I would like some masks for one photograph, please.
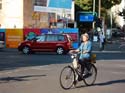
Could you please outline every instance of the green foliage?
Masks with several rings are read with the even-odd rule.
[[[120,4],[121,0],[101,0],[101,6],[106,9],[110,9],[113,5]],[[97,1],[98,0],[96,0],[96,1]]]
[[[87,11],[88,12],[93,11],[93,2],[94,0],[75,0],[75,14],[77,14],[77,12],[82,11],[86,12]],[[113,6],[121,3],[121,0],[100,0],[101,2],[101,17],[104,17],[107,22],[107,24],[111,23],[107,21],[110,19],[108,19],[107,10],[111,8]],[[95,13],[96,11],[98,14],[99,4],[99,0],[95,0]],[[81,24],[78,24],[78,26],[79,28]]]
[[[77,10],[80,9],[81,12],[81,10],[84,11],[91,11],[92,9],[92,0],[75,0],[75,3],[77,7],[78,5]],[[79,7],[79,8],[78,9],[78,7]]]
[[[75,0],[75,5],[78,6],[76,11],[79,11],[80,8],[80,11],[82,10],[85,11],[92,11],[93,6],[93,2],[94,0]],[[122,1],[120,0],[101,0],[101,7],[105,9],[109,9],[114,5],[118,4]],[[98,9],[98,4],[99,0],[95,0],[95,1],[96,5],[95,3],[96,7],[95,5],[97,11]],[[79,8],[78,8],[78,7],[79,7]]]

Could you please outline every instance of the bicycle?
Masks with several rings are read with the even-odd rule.
[[[91,68],[89,72],[91,74],[88,74],[90,75],[84,73],[87,71],[87,70],[85,66],[84,67],[84,72],[83,70],[84,76],[82,75],[81,74],[81,67],[79,63],[78,62],[78,54],[71,54],[71,57],[73,60],[71,65],[65,66],[61,71],[60,76],[59,80],[60,78],[60,84],[63,89],[70,89],[73,85],[76,86],[77,82],[79,82],[78,78],[79,79],[80,77],[80,82],[82,80],[85,84],[87,86],[93,85],[96,79],[97,75],[97,69],[94,64],[95,62],[96,64],[96,62],[92,60],[94,62],[89,63],[91,64]],[[89,76],[86,77],[86,75],[87,75]],[[95,55],[94,56],[95,58]]]

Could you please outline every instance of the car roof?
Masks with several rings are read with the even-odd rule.
[[[49,35],[66,35],[70,36],[67,34],[60,34],[56,33],[58,34],[42,34],[38,36]]]

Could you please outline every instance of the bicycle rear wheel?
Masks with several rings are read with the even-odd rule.
[[[91,85],[93,85],[96,79],[97,75],[97,68],[92,64],[91,63],[91,68],[88,74],[88,76],[83,78],[84,83],[88,86]],[[86,69],[86,68],[85,67],[85,69]]]
[[[75,78],[75,73],[72,67],[71,66],[67,66],[63,68],[60,75],[60,84],[63,89],[70,89],[73,85]]]

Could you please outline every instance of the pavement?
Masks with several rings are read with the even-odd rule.
[[[104,50],[101,52],[125,52],[125,40],[118,39],[114,39],[111,41],[106,43],[104,47]],[[95,52],[99,52],[100,51],[101,53],[99,46],[99,42],[93,42],[93,51]]]

